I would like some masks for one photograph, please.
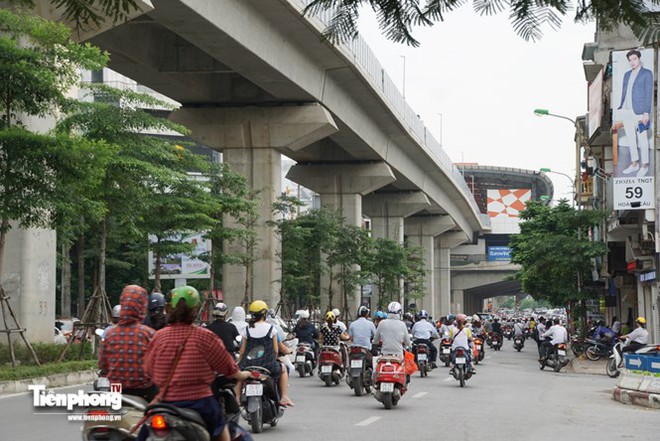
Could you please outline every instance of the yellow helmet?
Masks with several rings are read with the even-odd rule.
[[[264,301],[260,300],[256,300],[251,303],[249,307],[249,312],[253,314],[257,314],[261,313],[266,314],[268,311],[268,307],[266,303]]]
[[[335,318],[335,313],[334,315],[333,311],[328,311],[325,316],[325,319],[328,320],[334,320]]]
[[[643,317],[638,317],[636,321],[641,324],[646,324],[646,319]]]

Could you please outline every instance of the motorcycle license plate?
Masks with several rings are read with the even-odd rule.
[[[351,368],[362,368],[363,364],[363,360],[351,360]]]
[[[475,345],[477,346],[477,350],[481,350],[481,345]]]
[[[450,349],[448,348],[444,348],[443,350],[443,354],[448,354],[450,353]]]
[[[466,358],[465,358],[459,357],[461,358],[456,358],[456,364],[466,364]]]
[[[262,396],[263,394],[263,384],[247,384],[246,387],[246,396]]]
[[[296,362],[303,363],[307,362],[306,361],[306,357],[303,355],[299,356],[296,357]]]
[[[383,392],[393,392],[394,388],[394,383],[381,383],[380,386],[380,391]]]
[[[324,365],[322,366],[321,367],[321,373],[331,373],[332,371],[332,366],[330,365]]]
[[[427,359],[427,355],[425,354],[419,354],[417,355],[418,361],[426,361]]]
[[[558,350],[558,355],[565,356],[566,353],[565,350],[560,350],[562,349]]]

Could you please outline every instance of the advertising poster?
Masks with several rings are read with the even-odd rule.
[[[653,209],[654,205],[654,148],[653,105],[655,74],[653,49],[629,50],[612,52],[612,95],[611,99],[612,111],[613,147],[613,202],[615,210]]]
[[[211,241],[204,239],[202,233],[191,233],[189,234],[181,234],[168,238],[171,240],[195,244],[195,248],[190,255],[181,253],[166,256],[161,259],[161,279],[202,279],[210,277],[210,269],[209,264],[196,257],[211,251]],[[150,250],[148,258],[150,279],[154,279],[155,261],[155,257]],[[156,236],[149,236],[150,243],[156,243]]]

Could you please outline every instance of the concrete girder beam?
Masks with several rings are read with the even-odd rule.
[[[287,175],[287,179],[295,182],[320,194],[335,194],[339,195],[352,194],[365,195],[377,190],[396,180],[394,174],[389,166],[383,162],[375,163],[353,164],[309,164],[303,165],[299,164],[292,167]]]
[[[172,113],[170,119],[189,128],[192,132],[192,137],[199,142],[216,150],[224,150],[230,148],[272,148],[296,151],[339,131],[331,115],[322,105],[315,103],[306,105],[282,107],[194,108],[182,108]]]
[[[413,216],[406,218],[404,222],[404,231],[406,236],[430,236],[434,237],[450,230],[456,226],[455,222],[449,215],[435,215],[431,216],[421,216],[417,217]]]
[[[364,213],[371,217],[391,217],[406,218],[426,208],[431,207],[431,203],[425,193],[420,191],[402,193],[375,193],[367,195],[364,199],[363,204]]]
[[[440,235],[436,237],[437,245],[441,248],[452,249],[460,245],[472,240],[465,232],[461,231],[457,232],[448,232]]]

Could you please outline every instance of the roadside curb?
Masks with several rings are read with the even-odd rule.
[[[613,399],[622,403],[641,406],[660,410],[660,394],[637,391],[625,389],[617,386],[613,391]]]
[[[27,392],[30,385],[44,385],[51,388],[56,387],[69,386],[90,383],[96,379],[96,374],[97,370],[92,369],[82,371],[56,374],[28,379],[11,381],[4,381],[0,382],[0,396],[19,393]]]
[[[605,368],[605,363],[598,361],[595,362],[587,360],[582,360],[578,358],[573,358],[568,365],[567,370],[573,373],[582,374],[602,375],[606,375]]]

